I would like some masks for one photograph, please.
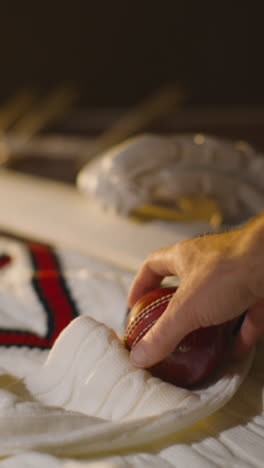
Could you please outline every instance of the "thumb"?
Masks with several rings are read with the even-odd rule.
[[[130,358],[133,364],[138,367],[150,367],[163,359],[170,354],[184,337],[187,334],[199,327],[194,320],[190,313],[192,309],[191,305],[186,299],[182,305],[183,295],[180,287],[171,300],[162,316],[157,321],[148,332],[137,344],[132,350],[130,354]]]

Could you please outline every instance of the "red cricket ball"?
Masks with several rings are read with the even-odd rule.
[[[184,387],[189,387],[202,381],[216,368],[219,363],[230,340],[232,329],[229,322],[226,323],[196,330],[187,335],[169,356],[149,369],[153,375],[173,384]],[[127,348],[131,350],[136,344],[147,332],[164,312],[170,300],[178,288],[172,287],[164,287],[152,291],[143,296],[132,308],[127,319],[124,332],[123,340]]]

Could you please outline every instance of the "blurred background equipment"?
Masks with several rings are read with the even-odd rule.
[[[90,160],[130,137],[145,132],[162,136],[192,134],[198,146],[205,147],[199,139],[205,135],[228,138],[242,151],[250,145],[254,146],[259,161],[264,150],[264,108],[263,71],[259,65],[262,51],[260,13],[255,5],[234,3],[214,5],[207,1],[199,3],[192,1],[187,4],[168,0],[162,6],[158,3],[136,1],[129,5],[118,0],[112,3],[101,1],[94,3],[79,0],[71,5],[47,2],[45,8],[32,1],[22,3],[17,1],[1,6],[0,52],[1,58],[0,93],[0,164],[9,169],[74,184],[80,169]],[[194,197],[189,193],[177,199],[176,206],[162,206],[154,200],[145,200],[132,214],[140,221],[156,217],[175,220],[200,218],[213,219],[212,224],[221,224],[223,215],[218,199]],[[248,190],[245,196],[251,205],[255,203],[254,193]],[[255,163],[253,174],[259,174]],[[262,204],[257,199],[256,210]]]

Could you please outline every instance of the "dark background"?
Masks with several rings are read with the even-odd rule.
[[[165,83],[179,81],[188,89],[189,96],[186,105],[197,106],[264,106],[263,45],[263,17],[260,9],[262,2],[223,1],[219,2],[189,1],[143,1],[81,1],[69,2],[1,1],[0,21],[0,100],[13,93],[15,89],[24,86],[34,86],[45,90],[64,81],[74,83],[81,91],[80,104],[86,106],[126,106],[137,102],[152,91]]]

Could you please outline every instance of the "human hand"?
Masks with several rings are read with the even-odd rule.
[[[149,367],[160,361],[172,352],[185,335],[198,328],[211,326],[231,320],[246,312],[245,318],[233,344],[232,354],[235,359],[241,359],[249,352],[264,329],[264,216],[259,216],[248,223],[243,227],[226,233],[209,235],[188,239],[171,246],[160,249],[151,253],[146,260],[139,271],[132,285],[128,298],[129,307],[132,307],[137,300],[150,290],[158,287],[165,276],[176,275],[180,278],[180,285],[170,302],[166,310],[156,323],[134,348],[131,353],[132,362],[139,367]]]

